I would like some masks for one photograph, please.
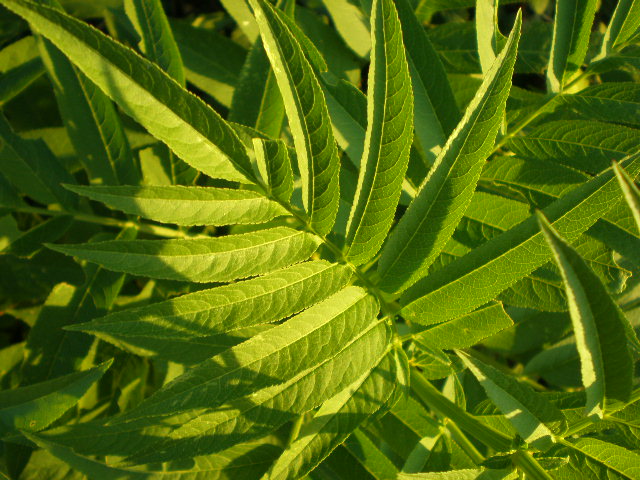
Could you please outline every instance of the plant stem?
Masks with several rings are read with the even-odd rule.
[[[554,480],[542,467],[529,452],[519,450],[512,454],[511,458],[513,463],[526,474],[526,479],[537,480]]]
[[[262,191],[261,193],[273,201],[277,202],[299,221],[306,231],[314,235],[321,240],[324,246],[328,248],[336,257],[339,261],[343,263],[351,269],[362,284],[367,288],[370,293],[378,299],[382,311],[388,318],[393,319],[401,307],[397,302],[387,302],[377,287],[368,279],[367,275],[345,257],[343,252],[339,247],[322,235],[317,232],[309,223],[305,215],[289,203],[272,196],[266,187],[262,182],[258,181],[257,185]]]
[[[449,400],[428,381],[415,368],[411,370],[411,385],[412,389],[423,402],[444,416],[451,419],[464,431],[494,450],[499,451],[505,451],[510,449],[512,444],[512,439],[498,431],[484,424]]]
[[[161,226],[137,223],[132,221],[119,220],[111,217],[102,217],[94,215],[76,212],[70,212],[62,210],[52,210],[27,206],[22,207],[15,207],[13,210],[26,213],[49,216],[71,216],[77,221],[119,228],[135,228],[141,232],[162,237],[171,238],[180,238],[191,237],[187,234],[177,230]]]
[[[455,441],[465,452],[473,462],[479,465],[486,459],[477,449],[468,438],[452,420],[447,418],[445,422],[445,425],[451,436]]]

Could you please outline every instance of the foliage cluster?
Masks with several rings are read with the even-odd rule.
[[[222,0],[206,13],[196,3],[153,0],[0,0],[0,479],[310,479],[314,480],[541,479],[640,479],[640,388],[638,374],[640,311],[640,195],[635,180],[640,171],[640,0],[573,0],[514,2],[491,0]]]

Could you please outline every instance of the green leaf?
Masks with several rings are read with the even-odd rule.
[[[285,110],[281,94],[261,39],[259,38],[250,49],[238,78],[231,102],[230,120],[245,125],[253,127],[271,137],[279,138],[285,116]]]
[[[622,123],[640,127],[640,120],[637,115],[640,110],[640,85],[632,83],[620,83],[607,83],[591,86],[573,95],[566,94],[559,97],[563,104],[592,119],[605,122]]]
[[[468,348],[507,328],[513,326],[513,322],[504,310],[502,304],[497,303],[477,310],[469,314],[432,327],[415,335],[413,339],[421,344],[430,348],[443,349],[451,349]]]
[[[134,183],[138,177],[129,144],[117,113],[110,100],[82,72],[78,71],[60,51],[48,41],[43,39],[41,43],[42,57],[52,83],[62,118],[74,148],[93,183],[115,184],[119,181]]]
[[[124,4],[126,13],[140,37],[139,48],[148,59],[155,63],[166,72],[181,85],[185,86],[185,74],[180,53],[167,18],[164,12],[161,0],[125,0]]]
[[[613,164],[613,168],[628,205],[633,214],[639,232],[640,234],[640,191],[630,176],[615,162]]]
[[[81,372],[72,373],[61,377],[27,386],[0,392],[0,437],[14,432],[18,430],[35,431],[42,430],[59,418],[79,401],[82,396],[99,380],[110,366],[112,361],[108,361],[94,368]]]
[[[401,27],[393,2],[389,0],[374,0],[371,19],[372,31],[372,62],[369,72],[368,117],[364,151],[361,162],[357,189],[347,227],[346,244],[346,258],[356,265],[365,263],[376,254],[386,237],[394,217],[408,163],[412,137],[412,126],[413,108],[411,82],[404,52]]]
[[[499,51],[499,40],[503,39],[498,27],[498,0],[476,0],[475,19],[479,58],[483,73],[486,74],[489,70],[495,59]]]
[[[312,255],[320,243],[320,239],[310,234],[285,227],[277,227],[249,233],[212,238],[122,241],[110,241],[73,245],[47,245],[51,249],[101,265],[106,269],[148,277],[175,280],[185,280],[197,282],[217,282],[228,281],[274,271],[285,266],[303,261]]]
[[[597,173],[611,166],[611,160],[618,160],[629,154],[637,152],[640,141],[640,131],[631,128],[592,121],[573,120],[546,122],[530,132],[526,136],[514,138],[509,141],[509,146],[517,155],[538,160],[550,160],[583,171],[591,173]]]
[[[561,271],[567,294],[569,309],[581,362],[582,381],[587,395],[586,414],[602,417],[605,407],[605,398],[626,401],[631,393],[633,370],[633,359],[627,345],[627,331],[631,329],[625,316],[594,273],[589,269],[582,258],[559,235],[542,214],[538,214],[539,225]]]
[[[197,292],[150,305],[114,313],[90,322],[71,326],[68,330],[88,332],[108,341],[130,343],[145,348],[152,348],[157,339],[191,339],[228,332],[247,327],[274,322],[293,315],[335,293],[347,284],[351,276],[350,268],[322,261],[311,261],[292,266],[261,277]]]
[[[335,27],[342,37],[347,45],[358,55],[363,58],[367,57],[371,49],[371,35],[369,31],[369,23],[365,15],[359,7],[348,1],[334,0],[323,0],[323,3],[327,9],[335,25]]]
[[[424,28],[420,23],[413,12],[407,0],[401,0],[396,2],[399,18],[402,24],[403,38],[406,50],[407,60],[409,64],[414,96],[415,115],[414,117],[416,138],[427,155],[435,157],[460,120],[461,114],[457,105],[443,65]]]
[[[253,177],[249,158],[238,137],[216,112],[167,76],[160,68],[82,22],[53,9],[25,0],[2,0],[3,5],[23,17],[39,32],[57,47],[92,81],[119,105],[124,111],[147,129],[151,134],[165,143],[182,159],[195,168],[213,177],[249,183]]]
[[[44,72],[44,68],[41,59],[34,58],[2,73],[2,77],[0,77],[0,106],[3,106],[18,95],[41,76]]]
[[[292,478],[302,478],[310,472],[354,431],[361,423],[384,407],[395,387],[395,365],[393,353],[388,353],[368,372],[335,396],[325,402],[315,414],[312,420],[303,426],[296,441],[289,445],[263,478],[271,480],[280,480]]]
[[[83,333],[64,331],[64,327],[72,324],[85,322],[96,317],[107,313],[121,289],[124,281],[124,276],[117,273],[105,271],[99,268],[88,268],[85,273],[86,279],[84,286],[78,287],[63,283],[55,285],[39,313],[36,320],[29,333],[26,346],[25,358],[22,368],[22,385],[39,382],[72,372],[81,368],[86,359],[94,340]],[[129,229],[122,232],[120,238],[135,238],[135,230]]]
[[[75,151],[93,183],[115,183],[119,180],[134,183],[138,180],[137,170],[134,165],[132,153],[126,136],[117,113],[110,100],[82,72],[78,71],[66,57],[48,40],[40,38],[39,44],[41,56],[51,81],[62,118]],[[57,0],[48,0],[42,4],[62,10]]]
[[[187,81],[215,99],[223,105],[228,107],[232,105],[232,97],[239,87],[238,83],[242,77],[243,62],[247,56],[246,50],[237,43],[213,30],[194,26],[184,21],[172,20],[170,26],[181,56]],[[238,119],[231,115],[228,120],[238,122]]]
[[[71,191],[103,203],[114,209],[160,222],[187,226],[194,225],[223,225],[264,223],[276,217],[290,214],[282,206],[258,193],[247,190],[243,190],[203,187],[169,186],[78,186],[67,186]]]
[[[466,469],[462,470],[454,470],[439,472],[413,473],[415,474],[401,473],[398,475],[397,480],[514,480],[519,477],[515,471],[507,469]]]
[[[582,65],[588,48],[590,31],[593,23],[597,5],[597,0],[569,0],[562,2],[556,2],[556,9],[552,45],[547,72],[547,88],[550,93],[560,93],[565,83]]]
[[[259,29],[248,5],[247,2],[239,2],[235,0],[221,0],[222,5],[236,22],[238,26],[251,43],[255,42],[257,40],[259,33]]]
[[[539,449],[546,450],[555,442],[555,436],[563,434],[567,426],[566,420],[560,411],[539,394],[534,391],[530,387],[520,383],[513,377],[505,374],[496,369],[461,351],[457,353],[485,390],[490,399],[494,402],[526,442]]]
[[[60,164],[57,159],[42,140],[34,140],[24,139],[14,132],[4,116],[0,113],[0,153],[3,160],[0,164],[0,173],[18,188],[21,192],[46,205],[53,204],[59,204],[66,207],[74,207],[77,202],[60,184],[65,183],[74,183],[74,179]]]
[[[254,139],[253,141],[256,160],[260,174],[267,187],[267,192],[278,200],[285,202],[289,202],[292,194],[294,186],[293,174],[289,155],[286,144],[280,140],[275,141],[258,139]]]
[[[1,252],[23,257],[31,257],[43,247],[42,243],[55,241],[66,233],[73,223],[72,217],[64,215],[53,217],[37,225],[11,241],[11,243]]]
[[[496,185],[506,187],[510,190],[516,190],[530,203],[539,207],[547,206],[551,200],[561,197],[588,180],[590,176],[575,169],[563,166],[551,161],[538,158],[534,159],[524,159],[513,157],[497,157],[488,163],[481,178],[491,182]],[[631,213],[627,214],[623,209],[619,208],[624,202],[619,203],[603,216],[603,220],[598,222],[611,224],[633,235],[638,236],[635,230]]]
[[[575,440],[571,440],[565,443],[578,454],[580,466],[594,471],[599,478],[625,479],[632,480],[636,479],[640,477],[640,457],[637,453],[619,446],[594,438],[580,438]]]
[[[470,201],[483,164],[491,150],[503,115],[516,56],[522,16],[518,16],[509,39],[456,129],[450,137],[413,201],[392,233],[382,252],[378,269],[381,278],[380,287],[385,291],[398,293],[409,287],[426,274],[428,268],[449,239]]]
[[[54,441],[63,441],[80,453],[101,452],[122,455],[136,454],[129,460],[136,463],[147,463],[211,453],[265,434],[335,395],[374,367],[389,347],[390,330],[383,320],[376,319],[378,308],[376,300],[358,287],[348,287],[291,319],[240,344],[190,370],[150,397],[133,410],[111,420],[106,426],[96,429],[79,425],[55,435]]]
[[[397,469],[387,456],[380,449],[362,430],[356,430],[346,441],[344,445],[352,458],[351,462],[361,464],[365,470],[371,473],[376,480],[396,479],[398,473]]]
[[[163,465],[163,469],[137,469],[117,467],[79,455],[70,448],[51,442],[44,437],[25,433],[25,437],[54,456],[90,478],[98,478],[106,480],[120,480],[124,479],[139,480],[186,480],[203,475],[212,480],[231,480],[235,478],[258,478],[272,462],[279,450],[276,446],[265,443],[261,444],[246,444],[238,445],[217,454],[199,457],[192,459],[193,464],[186,468],[178,462]]]
[[[515,227],[487,242],[444,268],[437,271],[418,284],[404,296],[402,314],[411,320],[426,324],[442,322],[464,314],[494,298],[498,294],[552,258],[533,216]],[[569,241],[574,241],[619,201],[619,189],[615,183],[614,172],[607,170],[554,202],[543,210],[557,231]],[[640,170],[640,155],[634,155],[623,161],[623,167],[633,174]]]
[[[636,0],[620,0],[617,4],[608,26],[602,42],[602,47],[598,58],[607,56],[618,47],[628,41],[637,31],[640,26],[640,3]]]
[[[339,164],[335,142],[332,134],[328,111],[320,85],[300,45],[294,37],[288,27],[270,5],[263,0],[251,0],[267,54],[273,67],[278,85],[283,99],[294,141],[302,183],[303,203],[309,217],[310,226],[320,235],[328,233],[333,225],[338,208],[339,192],[338,182]]]

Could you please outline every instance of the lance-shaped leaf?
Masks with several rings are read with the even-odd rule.
[[[131,342],[138,346],[149,347],[159,338],[193,338],[228,332],[238,329],[277,321],[299,312],[331,295],[346,285],[351,276],[351,270],[346,267],[322,261],[311,261],[292,266],[267,275],[248,280],[197,292],[150,305],[114,313],[87,323],[75,325],[68,329],[94,334],[108,341]]]
[[[105,480],[188,480],[202,476],[212,480],[230,480],[234,478],[258,478],[269,466],[280,451],[278,447],[266,443],[248,444],[238,445],[218,454],[192,458],[192,465],[187,468],[179,462],[162,465],[161,469],[146,468],[142,469],[136,469],[113,466],[100,461],[79,455],[70,448],[50,441],[42,436],[25,433],[27,438],[54,456],[72,467],[75,471],[83,474],[90,478],[99,478]]]
[[[4,115],[0,114],[0,153],[2,157],[0,164],[0,173],[23,193],[46,205],[59,203],[63,206],[72,207],[77,203],[61,185],[63,183],[74,183],[74,179],[64,168],[42,140],[25,139],[14,132]]]
[[[640,477],[640,455],[635,452],[614,444],[595,438],[581,438],[568,441],[564,444],[571,448],[576,461],[570,464],[572,474],[580,475],[585,471],[593,472],[595,478],[608,478],[626,480],[634,480]]]
[[[124,111],[147,129],[151,134],[165,143],[182,159],[195,168],[213,177],[249,183],[253,177],[249,158],[244,147],[235,133],[214,110],[176,83],[156,65],[86,24],[54,9],[25,0],[3,0],[2,4],[27,20],[32,27],[58,47],[84,74],[119,105]]]
[[[339,163],[328,111],[319,82],[301,47],[281,18],[265,0],[251,0],[267,54],[273,67],[277,82],[284,101],[285,108],[294,140],[300,173],[302,181],[303,203],[308,214],[311,227],[321,235],[328,233],[333,225],[337,212],[339,197],[338,177]]]
[[[138,180],[137,170],[128,141],[115,108],[107,96],[81,72],[76,69],[65,55],[46,39],[41,38],[39,43],[41,56],[51,81],[62,118],[72,144],[81,162],[85,168],[92,182],[114,184],[119,180],[134,183]],[[64,11],[57,0],[46,0],[41,4]]]
[[[545,122],[524,136],[511,139],[508,146],[519,156],[535,159],[548,160],[563,164],[573,168],[591,173],[597,173],[611,166],[611,160],[617,160],[636,152],[640,143],[640,133],[637,129],[593,121],[578,120]]]
[[[109,270],[154,278],[200,282],[222,282],[267,273],[289,265],[303,261],[310,257],[320,244],[320,239],[310,234],[285,227],[278,227],[249,233],[212,238],[123,241],[110,241],[73,245],[48,245],[51,249],[98,264]]]
[[[275,76],[264,48],[262,39],[258,38],[253,44],[247,55],[234,88],[229,119],[231,121],[252,127],[272,138],[279,138],[285,116],[285,111],[282,97],[279,90]],[[294,16],[295,6],[295,0],[279,0],[276,5],[283,8],[285,13],[290,16]]]
[[[149,398],[137,408],[109,422],[115,424],[129,423],[149,416],[173,414],[199,406],[199,397],[211,407],[221,405],[234,398],[239,398],[255,390],[280,383],[336,354],[349,343],[375,327],[379,322],[375,320],[378,310],[377,300],[358,287],[348,287],[275,328],[267,331],[192,369]],[[284,361],[295,356],[296,362]]]
[[[637,114],[640,109],[640,85],[629,82],[607,83],[591,86],[575,94],[566,94],[559,97],[559,101],[573,109],[592,119],[607,122],[619,123],[640,126],[640,119]]]
[[[44,73],[44,68],[40,58],[34,58],[1,73],[0,82],[0,106],[4,105],[23,91]]]
[[[442,349],[452,349],[467,348],[507,328],[513,326],[513,322],[504,310],[502,304],[498,303],[477,310],[469,314],[432,327],[415,335],[414,340],[429,348]]]
[[[580,356],[582,381],[587,394],[586,414],[602,417],[605,406],[605,398],[626,401],[631,393],[633,370],[633,359],[627,345],[627,331],[631,329],[625,316],[597,277],[588,267],[580,255],[565,242],[542,214],[538,214],[539,225],[560,269],[567,293],[567,298],[578,350]]]
[[[478,46],[478,54],[483,74],[488,72],[497,55],[499,50],[499,46],[498,42],[503,39],[498,28],[498,0],[476,0],[475,17],[476,34]]]
[[[349,287],[287,321],[195,367],[152,396],[133,410],[111,420],[108,425],[97,429],[80,425],[52,432],[52,438],[72,447],[80,453],[109,452],[120,455],[136,454],[130,461],[137,463],[147,463],[216,452],[242,441],[261,436],[337,394],[375,366],[389,346],[390,330],[383,320],[377,319],[378,307],[376,300],[357,287]]]
[[[615,162],[613,164],[613,168],[628,205],[632,212],[639,231],[640,231],[640,191],[630,176]]]
[[[597,0],[567,0],[562,2],[557,2],[556,6],[552,46],[547,71],[547,88],[550,93],[558,93],[562,91],[564,83],[580,68],[585,57],[589,42],[589,37],[597,5]]]
[[[402,27],[403,38],[406,49],[407,60],[409,64],[414,97],[415,116],[414,117],[416,138],[427,155],[436,155],[462,117],[457,105],[443,65],[436,51],[430,41],[424,28],[417,18],[408,0],[395,1]]]
[[[72,324],[85,322],[98,316],[106,314],[117,297],[124,282],[124,275],[89,266],[85,270],[86,282],[81,288],[62,283],[54,287],[38,315],[36,320],[29,333],[25,350],[25,357],[22,367],[22,384],[29,384],[46,380],[75,371],[81,368],[95,339],[81,333],[65,331],[64,327]],[[132,229],[124,229],[118,238],[130,239],[135,238],[136,231]]]
[[[610,21],[603,39],[600,54],[593,60],[598,60],[607,56],[614,52],[615,47],[622,45],[631,37],[635,34],[640,26],[640,3],[636,0],[619,0]]]
[[[109,98],[90,81],[82,72],[78,71],[62,53],[46,39],[42,39],[41,46],[42,57],[50,78],[64,124],[74,148],[92,182],[98,183],[115,184],[120,180],[135,183],[138,177],[131,150],[117,113]]]
[[[416,196],[384,246],[378,268],[381,277],[380,285],[383,290],[390,292],[401,292],[425,275],[429,266],[440,252],[456,227],[471,199],[484,162],[491,151],[500,124],[502,120],[506,101],[509,92],[520,32],[521,16],[519,14],[508,41],[485,78],[474,99],[467,109],[463,118],[448,140]]]
[[[487,164],[481,178],[496,184],[520,191],[534,206],[543,207],[549,204],[552,200],[562,196],[590,179],[589,175],[565,166],[560,165],[550,160],[537,159],[525,159],[513,157],[497,157]],[[620,208],[624,202],[620,200],[617,205],[604,215],[602,221],[603,223],[612,224],[633,235],[638,236],[633,220],[632,215]]]
[[[430,275],[407,292],[402,301],[404,306],[401,313],[413,321],[426,324],[439,323],[464,314],[485,303],[551,259],[551,254],[541,234],[534,216],[485,243],[469,253]],[[619,189],[613,171],[609,169],[565,195],[542,210],[554,227],[567,241],[574,241],[619,201]],[[640,153],[626,159],[622,164],[632,176],[640,171]]]
[[[180,84],[185,86],[185,74],[181,56],[160,0],[125,0],[125,10],[134,27],[140,36],[139,47],[146,57],[158,65]]]
[[[526,442],[539,449],[546,450],[554,443],[556,435],[561,435],[566,428],[566,420],[561,412],[538,393],[534,392],[530,387],[522,384],[512,377],[503,373],[496,369],[461,351],[457,353],[485,390],[490,399],[495,403],[505,416],[513,425]]]
[[[256,192],[244,190],[203,187],[168,186],[67,186],[71,191],[103,203],[114,209],[160,222],[187,226],[196,225],[223,225],[264,223],[276,217],[290,214],[287,210],[278,203]]]
[[[203,26],[195,26],[185,19],[179,20],[170,20],[171,31],[177,43],[184,66],[185,74],[187,81],[213,98],[226,107],[231,105],[233,96],[240,80],[244,62],[248,55],[246,49],[236,42],[221,33]],[[228,120],[236,122],[239,120],[230,114]],[[201,46],[207,44],[207,49]]]
[[[260,174],[267,187],[267,191],[276,198],[284,202],[289,202],[293,191],[293,174],[289,154],[285,143],[280,140],[271,140],[253,139],[254,149],[256,160]]]
[[[408,473],[399,473],[396,480],[515,480],[520,477],[515,470],[509,469],[483,469],[472,469],[452,470],[440,472]]]
[[[102,377],[111,364],[111,360],[94,368],[81,372],[73,373],[53,379],[27,386],[0,392],[0,437],[19,430],[34,431],[42,430],[59,418],[79,401],[82,396]]]
[[[393,2],[389,0],[374,0],[371,19],[372,31],[372,59],[369,74],[368,116],[364,150],[361,162],[357,188],[347,227],[346,242],[347,246],[346,257],[356,265],[364,263],[376,254],[386,237],[395,213],[408,163],[411,144],[413,139],[412,130],[413,107],[411,83],[402,40],[401,26]]]
[[[315,414],[312,420],[303,426],[297,438],[282,454],[262,479],[281,480],[292,478],[302,478],[311,471],[339,445],[363,422],[381,409],[394,391],[396,379],[395,361],[392,353],[386,353],[372,370],[367,372],[338,394],[325,402]]]
[[[341,35],[347,45],[357,54],[361,57],[366,57],[371,49],[371,39],[366,16],[362,9],[350,2],[343,2],[339,0],[323,0],[323,3],[331,16],[336,28]]]

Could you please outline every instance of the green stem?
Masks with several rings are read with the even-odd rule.
[[[297,219],[306,231],[316,236],[323,244],[327,248],[335,255],[336,259],[350,268],[354,273],[358,279],[379,302],[382,310],[386,317],[393,319],[401,307],[397,302],[387,302],[382,293],[368,278],[365,273],[347,259],[340,248],[324,236],[318,233],[309,223],[305,215],[289,203],[281,200],[271,195],[268,189],[262,182],[258,181],[257,185],[262,191],[261,193],[273,201],[277,202],[290,213],[293,217]]]
[[[462,448],[472,461],[478,465],[485,461],[485,457],[481,454],[469,439],[451,419],[446,419],[445,425],[451,436],[460,447]]]
[[[411,370],[411,388],[422,401],[442,415],[451,419],[464,431],[472,436],[492,449],[498,451],[505,451],[510,449],[512,444],[512,439],[498,431],[484,424],[449,400],[428,381],[415,368]]]
[[[62,210],[51,210],[35,207],[26,206],[22,207],[15,207],[14,210],[19,212],[49,216],[71,216],[77,221],[97,224],[105,226],[120,228],[135,228],[141,232],[157,236],[169,238],[181,238],[190,237],[190,235],[180,231],[166,227],[148,224],[137,223],[132,221],[119,220],[111,217],[103,217],[77,212],[70,212]]]
[[[512,462],[521,470],[525,473],[527,479],[536,480],[553,480],[553,479],[534,458],[530,453],[522,450],[519,450],[511,455]]]

